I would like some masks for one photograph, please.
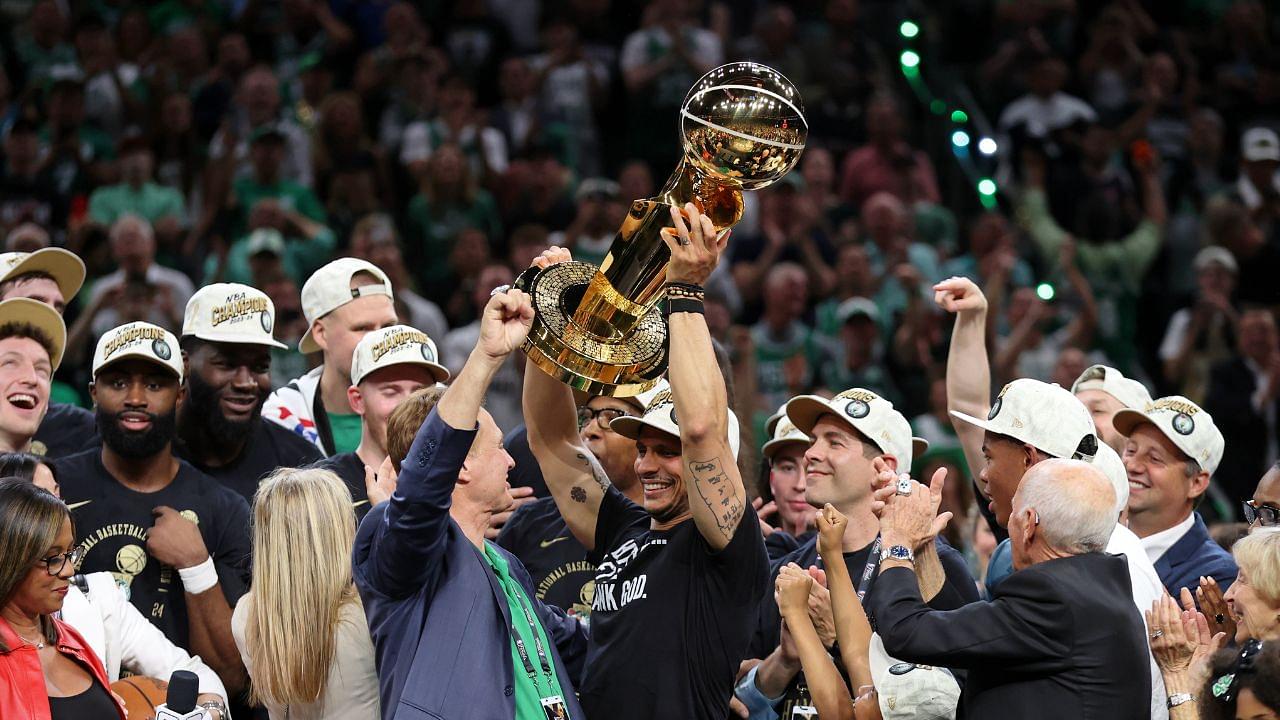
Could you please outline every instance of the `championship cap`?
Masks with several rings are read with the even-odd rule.
[[[952,673],[944,668],[898,661],[887,654],[880,636],[877,632],[871,636],[868,658],[872,681],[876,689],[882,717],[886,720],[955,720],[961,691]]]
[[[92,365],[92,374],[95,378],[104,367],[126,359],[137,358],[149,361],[162,366],[174,374],[180,382],[184,378],[183,363],[177,338],[167,330],[149,323],[138,321],[119,326],[105,333],[97,344]]]
[[[1134,429],[1142,423],[1150,423],[1163,433],[1182,453],[1194,460],[1211,475],[1215,472],[1224,454],[1225,440],[1209,413],[1190,400],[1182,396],[1168,396],[1147,403],[1142,410],[1122,410],[1113,415],[1113,426],[1123,436],[1130,437]]]
[[[65,300],[69,303],[82,287],[86,274],[86,269],[83,262],[77,255],[64,249],[49,247],[28,253],[22,252],[0,253],[0,283],[33,272],[43,272],[52,276]]]
[[[622,436],[633,439],[639,439],[642,427],[649,427],[679,438],[680,432],[674,401],[669,384],[666,380],[661,380],[654,389],[654,393],[645,407],[645,411],[642,417],[626,416],[617,417],[609,423],[610,429]],[[728,418],[727,440],[736,461],[739,452],[740,438],[739,422],[732,409],[726,410]]]
[[[786,403],[784,402],[777,410],[766,419],[764,428],[766,435],[773,436],[774,432],[779,421],[786,416]]]
[[[367,261],[354,258],[340,258],[325,265],[313,273],[306,281],[301,291],[301,302],[304,316],[310,326],[314,321],[357,298],[378,295],[394,298],[390,280],[382,270]],[[315,343],[309,327],[299,342],[299,350],[304,353],[313,353],[322,349]],[[351,289],[352,276],[363,271],[374,276],[380,282]]]
[[[1140,409],[1152,400],[1147,388],[1139,382],[1125,377],[1119,370],[1100,364],[1088,367],[1076,380],[1070,389],[1073,395],[1085,390],[1099,390],[1110,395],[1123,404],[1125,408]]]
[[[786,404],[786,416],[800,432],[810,435],[821,416],[831,413],[848,423],[885,453],[894,456],[902,472],[907,472],[916,454],[923,454],[928,448],[928,441],[913,437],[910,424],[891,402],[866,389],[850,388],[829,399],[814,395],[804,395],[793,398]]]
[[[193,295],[186,306],[182,330],[182,337],[192,336],[210,342],[262,345],[284,349],[288,347],[272,337],[275,315],[274,305],[268,296],[256,288],[234,283],[218,283],[204,286]]]
[[[1054,457],[1066,459],[1092,458],[1096,453],[1099,445],[1094,424],[1087,408],[1071,393],[1057,385],[1023,377],[1006,384],[990,409],[987,420],[983,420],[955,411],[949,412],[953,417],[988,431],[1012,437]]]
[[[63,318],[58,312],[45,303],[26,298],[14,298],[0,302],[0,326],[12,324],[29,325],[44,334],[53,343],[50,352],[50,362],[55,371],[59,366],[65,350],[67,334]]]
[[[386,367],[403,364],[421,365],[428,369],[436,382],[446,382],[450,377],[449,371],[440,363],[436,345],[425,333],[405,325],[396,325],[370,332],[358,343],[353,355],[351,369],[352,384],[357,385],[369,374]]]
[[[807,447],[811,442],[811,438],[803,432],[796,428],[793,422],[785,415],[785,403],[781,410],[781,416],[775,423],[772,434],[772,438],[763,445],[762,452],[764,456],[771,459],[776,452],[784,445],[795,443],[801,444]]]

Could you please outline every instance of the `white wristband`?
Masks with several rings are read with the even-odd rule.
[[[205,561],[193,567],[179,569],[178,571],[186,592],[193,594],[198,594],[206,591],[215,586],[219,580],[212,558],[208,556]]]

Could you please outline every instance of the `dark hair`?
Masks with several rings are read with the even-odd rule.
[[[1242,660],[1243,655],[1251,645],[1259,641],[1250,641],[1241,649],[1226,649],[1214,654],[1210,676],[1200,694],[1200,709],[1205,720],[1234,720],[1240,691],[1248,688],[1260,703],[1275,712],[1280,712],[1280,642],[1273,641],[1260,643],[1262,647],[1251,658]]]
[[[39,270],[32,270],[10,278],[0,283],[0,299],[11,289],[22,283],[37,280],[49,280],[56,283],[57,279],[51,274],[45,271]]]
[[[24,479],[29,482],[34,482],[34,478],[37,467],[44,464],[57,481],[57,475],[53,464],[47,461],[44,457],[27,452],[2,452],[0,456],[0,477]]]
[[[55,345],[53,339],[42,330],[29,323],[17,322],[11,322],[0,325],[0,340],[16,337],[32,339],[43,347],[50,358],[53,359]]]
[[[70,516],[68,509],[59,499],[23,478],[7,477],[0,480],[0,535],[5,541],[0,547],[0,605],[7,603],[57,537],[62,525]],[[54,643],[57,639],[55,626],[48,617],[40,617],[41,630],[47,642]],[[0,639],[0,652],[7,652],[10,648]]]

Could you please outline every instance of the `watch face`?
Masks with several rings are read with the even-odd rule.
[[[900,560],[909,560],[912,558],[912,554],[909,548],[900,545],[896,545],[889,548],[888,551],[890,557]]]

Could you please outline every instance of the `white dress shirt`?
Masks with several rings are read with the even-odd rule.
[[[1170,528],[1140,539],[1141,544],[1151,562],[1155,563],[1194,526],[1195,520],[1194,512],[1180,523]]]

